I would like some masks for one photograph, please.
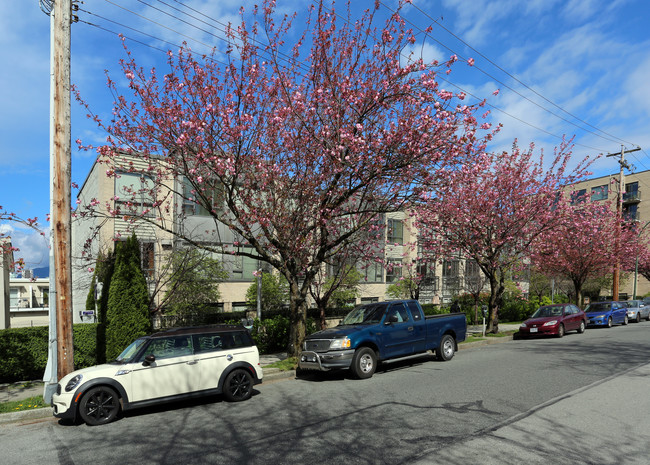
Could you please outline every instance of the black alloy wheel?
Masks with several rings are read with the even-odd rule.
[[[119,398],[114,389],[106,386],[100,386],[91,389],[83,396],[79,406],[79,413],[84,422],[91,426],[95,426],[108,423],[114,420],[117,416],[120,410],[120,405]]]

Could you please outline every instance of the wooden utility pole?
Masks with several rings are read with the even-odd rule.
[[[70,84],[70,54],[72,5],[71,0],[56,0],[53,5],[52,66],[53,77],[52,88],[53,97],[52,106],[52,178],[52,200],[51,223],[53,230],[53,250],[55,283],[57,352],[57,375],[59,379],[74,370],[73,357],[72,319],[71,224],[71,107]]]
[[[619,165],[620,163],[619,186],[617,194],[617,218],[619,221],[615,233],[616,260],[614,266],[613,278],[612,299],[617,301],[619,298],[620,276],[620,261],[618,257],[620,246],[620,221],[622,217],[622,210],[623,198],[625,190],[625,179],[624,168],[630,169],[630,167],[625,160],[625,156],[626,150],[622,145],[620,154],[616,153],[608,154],[607,157],[616,156],[620,156]],[[636,149],[627,150],[627,152],[632,152],[640,150],[640,148],[634,148]]]

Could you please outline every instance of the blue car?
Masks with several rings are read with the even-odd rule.
[[[585,310],[585,313],[588,319],[588,326],[600,326],[611,327],[615,324],[627,325],[628,321],[627,306],[625,302],[613,301],[606,301],[604,302],[597,302],[589,304]]]

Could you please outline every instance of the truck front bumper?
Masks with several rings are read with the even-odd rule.
[[[342,350],[340,351],[334,351],[319,353],[311,351],[305,351],[300,354],[299,362],[298,364],[301,369],[308,370],[328,371],[334,369],[346,369],[350,367],[355,350]]]

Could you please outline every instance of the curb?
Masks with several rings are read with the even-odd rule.
[[[488,345],[495,344],[503,342],[514,341],[514,336],[510,336],[497,337],[489,338],[483,340],[466,343],[462,343],[458,344],[458,350],[466,349]]]
[[[277,368],[266,368],[262,367],[263,369],[263,382],[280,380],[285,379],[295,379],[296,375],[296,370],[285,370],[283,371]]]
[[[0,425],[20,421],[42,419],[50,417],[54,419],[53,413],[53,409],[49,407],[37,409],[14,412],[0,414]]]

